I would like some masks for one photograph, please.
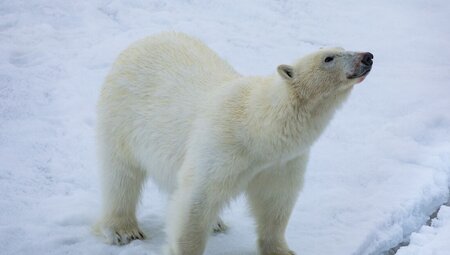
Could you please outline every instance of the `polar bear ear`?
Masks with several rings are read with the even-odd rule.
[[[279,65],[277,69],[278,72],[282,78],[288,81],[292,80],[294,76],[294,71],[292,66],[286,65]]]

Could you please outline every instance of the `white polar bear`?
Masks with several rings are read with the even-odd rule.
[[[208,234],[225,204],[242,192],[246,193],[257,223],[259,255],[281,255],[294,254],[288,247],[284,235],[288,220],[302,185],[310,147],[322,132],[332,117],[335,110],[348,96],[354,84],[362,81],[371,69],[373,54],[349,52],[342,49],[325,49],[304,57],[292,66],[280,65],[276,74],[265,77],[243,77],[201,42],[182,33],[164,33],[141,40],[132,45],[119,56],[104,84],[98,106],[98,137],[103,195],[103,217],[96,228],[110,243],[123,244],[145,237],[137,224],[135,212],[143,182],[148,175],[162,189],[172,194],[167,225],[168,246],[166,253],[172,255],[199,255],[203,253]]]

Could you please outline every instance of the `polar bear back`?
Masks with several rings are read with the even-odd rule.
[[[173,189],[173,182],[176,171],[180,166],[185,150],[188,137],[200,103],[204,101],[213,90],[221,87],[229,81],[240,77],[231,66],[219,57],[210,49],[200,41],[180,33],[164,33],[157,36],[148,37],[133,44],[120,54],[106,80],[102,90],[98,107],[99,123],[98,122],[100,144],[109,148],[99,150],[111,154],[105,157],[120,157],[136,166],[146,170],[163,189]]]
[[[175,105],[180,104],[180,100],[198,101],[199,97],[203,96],[216,87],[228,81],[240,77],[230,65],[204,44],[200,41],[181,33],[171,32],[145,38],[133,44],[127,49],[120,54],[113,67],[107,81],[120,80],[126,81],[120,85],[128,87],[130,91],[134,91],[149,96],[153,95],[158,99],[168,99],[172,97],[176,100]]]

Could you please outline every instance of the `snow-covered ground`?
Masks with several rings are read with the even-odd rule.
[[[410,242],[408,246],[403,247],[398,251],[397,255],[423,255],[446,254],[450,253],[450,207],[446,206],[442,206],[440,209],[436,219],[431,222],[431,226],[423,226],[418,233],[414,233],[412,234]]]
[[[380,255],[408,238],[413,233],[410,246],[400,248],[398,254],[450,254],[450,209],[444,205],[431,227],[422,227],[433,212],[448,200],[450,179],[450,31],[449,21],[450,4],[447,0],[375,1],[359,1],[353,0],[331,1],[296,0],[226,1],[178,0],[171,1],[107,0],[85,1],[13,0],[0,3],[0,254],[159,254],[165,238],[163,229],[166,211],[166,198],[150,182],[147,186],[138,215],[142,229],[152,238],[120,247],[106,245],[90,233],[90,226],[98,215],[100,202],[94,139],[95,106],[102,81],[118,53],[139,38],[165,30],[182,31],[199,37],[226,59],[240,72],[247,75],[264,75],[274,73],[277,65],[290,62],[303,55],[324,46],[341,46],[350,50],[370,51],[375,55],[373,71],[366,80],[355,88],[351,97],[313,149],[304,190],[301,194],[287,230],[287,238],[292,249],[303,255]],[[228,233],[211,236],[205,254],[218,255],[256,255],[254,226],[243,198],[238,198],[224,213],[224,219],[230,227]]]

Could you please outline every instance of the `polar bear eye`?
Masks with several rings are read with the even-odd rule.
[[[326,57],[324,61],[325,62],[330,62],[334,60],[334,57],[328,56],[330,57]]]

